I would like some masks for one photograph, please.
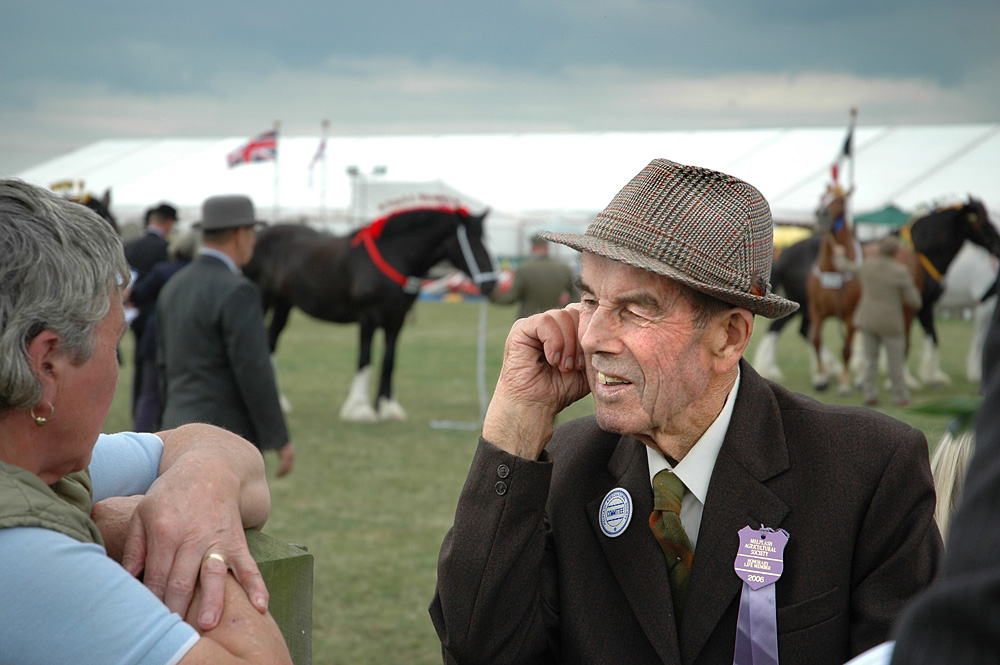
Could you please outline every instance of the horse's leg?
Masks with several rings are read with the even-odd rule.
[[[855,330],[852,320],[853,316],[853,312],[848,314],[845,323],[845,336],[842,354],[843,364],[840,373],[838,392],[839,396],[848,396],[852,393],[851,374],[851,369],[852,348]]]
[[[781,331],[791,317],[784,317],[773,322],[768,331],[760,340],[756,346],[752,364],[759,374],[765,378],[778,382],[783,380],[784,376],[777,362],[777,346]]]
[[[290,315],[291,303],[265,295],[263,299],[263,307],[265,314],[269,309],[273,309],[268,330],[268,344],[271,356],[272,367],[274,363],[274,358],[278,338],[286,325]],[[279,390],[279,400],[283,413],[292,413],[292,404],[285,394]]]
[[[813,352],[811,356],[812,380],[814,388],[819,391],[825,391],[829,386],[829,379],[823,362],[822,345],[822,335],[821,331],[823,320],[816,304],[817,299],[813,298],[810,302],[809,318],[810,322],[810,341]]]
[[[268,344],[272,357],[276,351],[277,342],[280,335],[288,321],[292,307],[289,302],[279,299],[272,299],[264,298],[265,313],[270,305],[273,310],[268,330]]]
[[[376,327],[374,318],[369,315],[361,315],[360,320],[360,345],[358,370],[352,381],[350,391],[340,411],[340,419],[351,422],[368,423],[377,422],[376,413],[368,397],[369,389],[369,379],[371,371],[371,349],[372,341]]]
[[[399,334],[406,316],[405,312],[397,319],[389,321],[385,327],[385,349],[381,371],[380,385],[377,400],[377,411],[379,420],[392,420],[403,421],[407,419],[406,412],[396,399],[392,398],[392,375],[394,367],[394,356]]]
[[[949,376],[941,370],[938,349],[938,340],[933,317],[933,307],[925,307],[917,314],[925,332],[924,341],[924,351],[921,366],[920,377],[925,384],[944,386],[950,385],[951,381]]]

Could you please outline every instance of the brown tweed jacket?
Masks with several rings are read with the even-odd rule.
[[[942,547],[933,519],[934,497],[925,438],[920,431],[871,410],[824,405],[761,378],[745,361],[741,361],[742,380],[732,420],[713,472],[694,558],[688,600],[682,625],[675,625],[664,558],[646,523],[653,502],[644,448],[635,438],[602,432],[591,417],[559,427],[542,460],[534,462],[509,455],[481,440],[440,557],[437,590],[430,611],[448,663],[671,664],[732,665],[741,583],[733,569],[740,529],[747,525],[785,528],[790,533],[783,574],[776,587],[778,638],[781,665],[837,665],[887,638],[891,624],[905,601],[931,581]],[[599,506],[606,493],[617,486],[629,490],[636,510],[629,527],[617,539],[603,536],[598,521]]]

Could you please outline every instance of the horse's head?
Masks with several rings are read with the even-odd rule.
[[[844,229],[838,228],[838,224],[843,225],[846,207],[846,195],[844,191],[838,184],[828,185],[815,212],[817,222],[816,227],[820,233],[835,233]]]
[[[119,230],[116,219],[110,210],[111,194],[110,189],[107,189],[101,198],[97,198],[89,193],[85,194],[82,200],[78,201],[92,210],[104,219],[117,231]]]
[[[111,188],[106,189],[102,197],[98,199],[85,189],[83,180],[70,180],[54,182],[50,187],[54,192],[73,202],[86,206],[108,222],[116,232],[120,232],[117,222],[110,210],[111,200]]]
[[[488,295],[496,285],[497,273],[493,259],[484,243],[484,220],[491,210],[487,208],[481,215],[475,216],[462,212],[456,213],[459,219],[456,232],[457,243],[449,244],[450,249],[448,259],[457,267],[469,275],[484,295]]]
[[[1000,236],[990,220],[985,206],[980,200],[970,196],[969,202],[962,207],[963,218],[968,227],[967,237],[970,241],[983,247],[995,256],[1000,256]]]

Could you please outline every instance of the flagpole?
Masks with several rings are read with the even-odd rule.
[[[855,171],[854,156],[855,152],[854,143],[854,134],[857,116],[857,107],[852,107],[850,111],[850,121],[848,135],[848,184],[847,195],[845,198],[845,220],[849,228],[853,231],[853,195],[855,184]]]
[[[327,172],[327,152],[326,147],[328,135],[329,121],[323,119],[322,126],[321,146],[323,146],[321,157],[321,177],[320,200],[320,219],[325,221],[326,215]]]
[[[275,146],[275,157],[273,161],[274,173],[274,186],[273,213],[272,224],[278,223],[280,207],[279,202],[279,153],[278,149],[280,122],[277,118],[274,122]]]

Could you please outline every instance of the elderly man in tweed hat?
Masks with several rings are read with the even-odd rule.
[[[768,203],[754,187],[727,174],[656,159],[627,184],[583,234],[547,234],[549,239],[582,251],[581,303],[516,321],[508,337],[500,376],[451,531],[442,546],[432,616],[448,663],[839,664],[885,639],[899,610],[934,574],[942,544],[933,520],[934,497],[925,438],[920,431],[872,411],[824,405],[761,378],[743,358],[757,314],[780,318],[798,306],[771,293],[772,225]],[[590,392],[596,415],[554,428],[557,413]]]

